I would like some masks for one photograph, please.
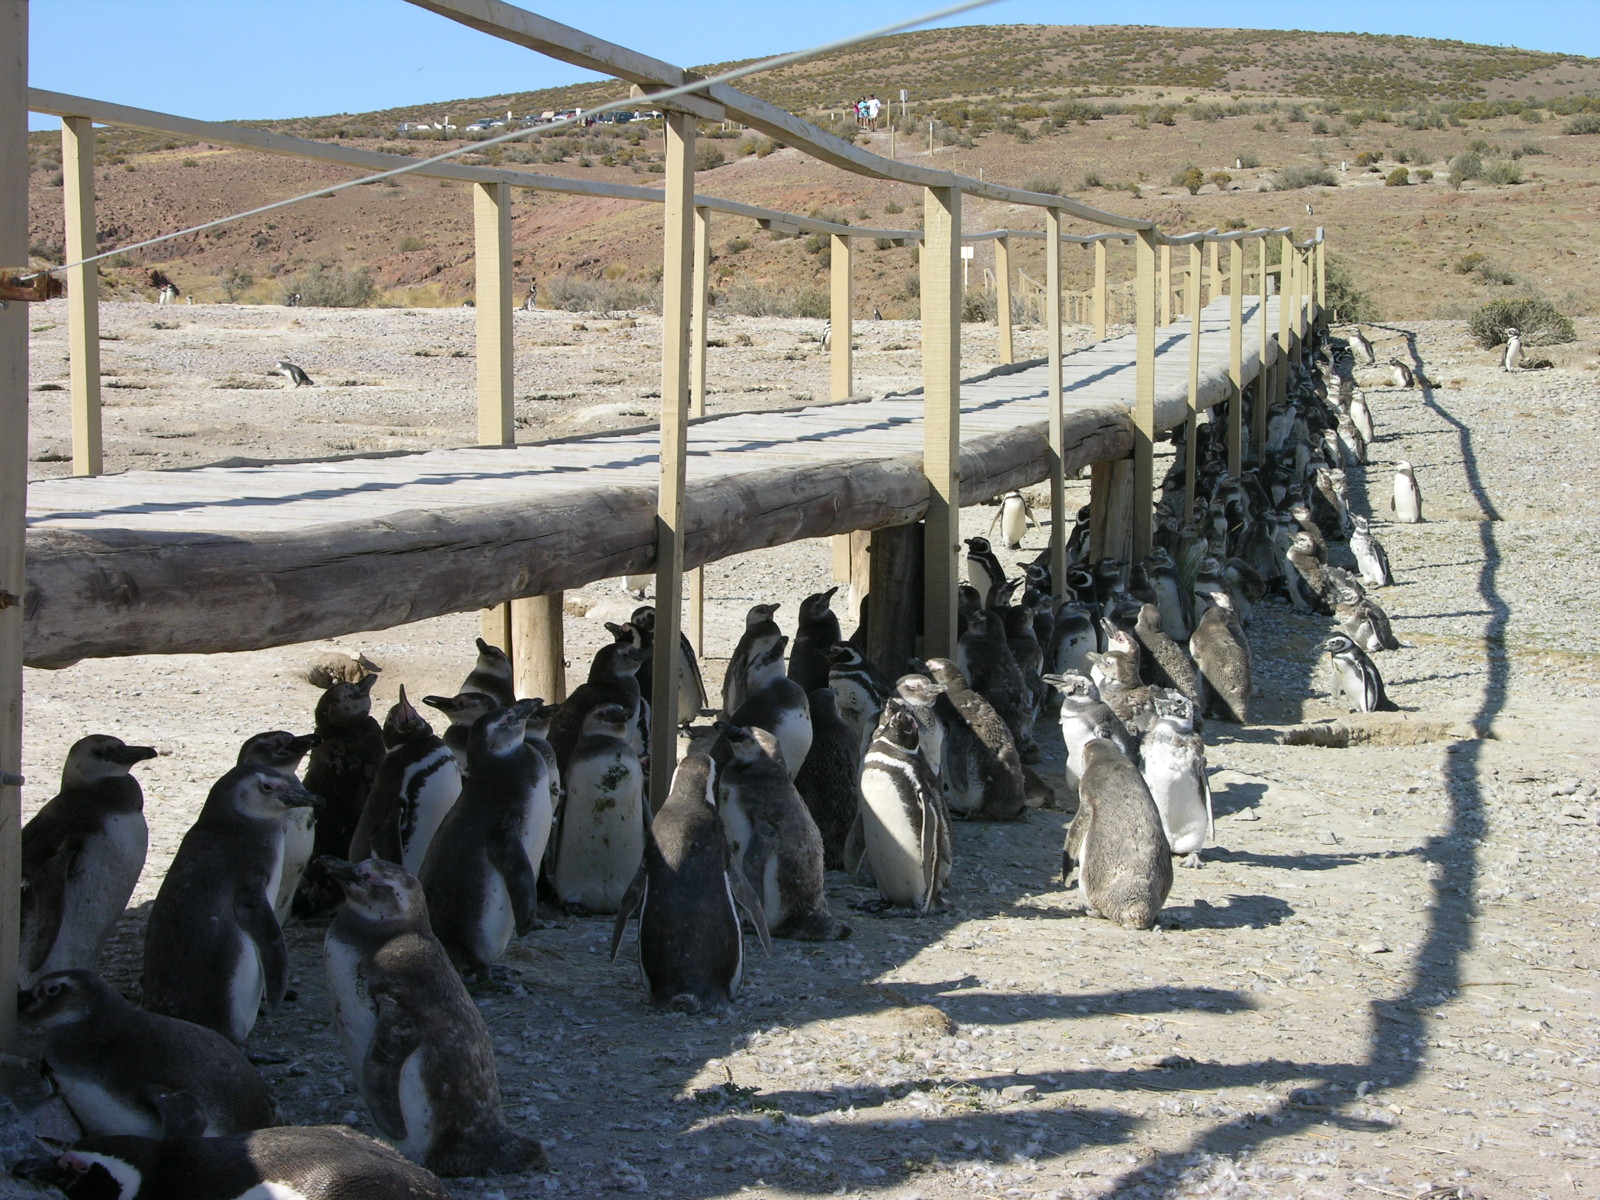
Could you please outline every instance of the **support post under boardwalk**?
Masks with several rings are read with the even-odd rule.
[[[518,697],[540,697],[548,703],[558,703],[566,698],[564,647],[564,592],[513,600],[511,607],[511,633],[509,650],[512,658],[515,692]]]
[[[662,296],[662,372],[660,442],[660,479],[656,519],[656,603],[655,644],[670,650],[678,645],[681,631],[687,410],[689,401],[691,328],[693,299],[693,222],[695,119],[690,113],[668,112],[665,121],[666,146]],[[650,746],[652,811],[658,811],[668,795],[677,759],[677,692],[679,655],[670,652],[657,656],[654,665]]]
[[[1011,275],[1009,238],[1003,235],[994,240],[997,319],[999,342],[999,357],[1002,364],[1010,364],[1015,361],[1013,323],[1011,308]]]
[[[1199,244],[1190,244],[1186,285],[1190,301],[1188,314],[1190,321],[1190,336],[1188,374],[1188,411],[1185,436],[1185,494],[1183,518],[1186,523],[1193,515],[1196,486],[1196,467],[1201,334],[1202,330],[1201,312],[1202,307],[1197,301],[1202,270],[1202,254]]]
[[[1107,333],[1107,243],[1103,240],[1094,242],[1093,312],[1092,316],[1095,340],[1105,341]]]
[[[1316,282],[1315,286],[1316,302],[1316,315],[1318,324],[1323,326],[1327,325],[1326,302],[1326,255],[1325,230],[1319,226],[1316,232],[1317,240],[1315,248],[1315,264]]]
[[[477,364],[478,436],[480,444],[508,446],[515,442],[513,374],[512,297],[511,189],[506,183],[479,183],[474,185],[476,350]]]
[[[1231,391],[1229,406],[1227,440],[1227,461],[1229,474],[1237,479],[1241,470],[1244,392],[1243,367],[1243,248],[1240,240],[1229,242],[1229,364],[1228,368]]]
[[[1273,400],[1286,400],[1288,387],[1288,353],[1291,348],[1291,341],[1293,290],[1293,266],[1296,253],[1291,236],[1286,234],[1281,236],[1279,271],[1278,352],[1279,367],[1274,376],[1275,386]],[[1260,432],[1264,437],[1265,427],[1263,423]]]
[[[1208,267],[1207,275],[1206,304],[1213,302],[1222,294],[1222,280],[1220,274],[1220,244],[1214,240],[1206,242],[1207,261]]]
[[[864,655],[893,678],[908,669],[908,661],[916,652],[918,585],[924,575],[925,529],[920,522],[878,529],[870,532],[867,580],[867,628]]]
[[[1132,414],[1134,429],[1133,467],[1131,479],[1131,498],[1130,561],[1138,561],[1150,552],[1152,544],[1152,513],[1156,334],[1156,233],[1152,230],[1140,230],[1135,243],[1136,263],[1136,354],[1135,399]]]
[[[1258,248],[1258,264],[1259,308],[1258,315],[1259,335],[1258,360],[1259,368],[1253,393],[1252,416],[1252,436],[1257,455],[1264,444],[1269,398],[1273,387],[1272,374],[1268,367],[1269,335],[1268,301],[1269,289],[1267,235],[1262,235]],[[1275,363],[1272,370],[1280,369],[1282,363]]]
[[[66,271],[71,397],[73,474],[79,476],[100,475],[103,471],[103,456],[100,373],[98,264],[71,267]],[[77,262],[97,253],[93,122],[86,117],[62,118],[62,158],[65,229],[64,249],[67,262]]]
[[[1065,588],[1067,568],[1065,537],[1066,532],[1064,462],[1062,264],[1061,218],[1059,210],[1048,207],[1045,211],[1048,344],[1048,426],[1049,448],[1047,467],[1050,489],[1051,526],[1050,539],[1050,564],[1054,594],[1059,597]]]
[[[960,530],[958,469],[960,425],[960,279],[961,190],[932,186],[925,191],[924,239],[920,272],[924,413],[924,472],[931,492],[925,522],[924,586],[924,656],[954,657],[957,639],[957,595]]]
[[[1133,475],[1133,459],[1114,460],[1091,464],[1090,524],[1090,558],[1093,563],[1109,557],[1126,560],[1130,557],[1129,516],[1133,506],[1131,483]]]
[[[12,303],[0,313],[0,601],[0,718],[0,897],[0,996],[15,996],[18,984],[20,871],[23,614],[28,425],[28,304]],[[28,0],[0,0],[0,264],[17,267],[27,263],[28,225],[27,90]],[[0,1050],[14,1054],[17,1049],[16,1005],[0,1003]],[[50,781],[38,780],[41,794]]]
[[[841,401],[853,394],[853,269],[851,236],[843,234],[832,234],[831,239],[830,268],[830,398]]]
[[[709,269],[712,210],[698,205],[694,210],[693,276],[693,310],[691,334],[691,378],[689,400],[689,418],[704,417],[707,379],[707,320],[709,304]],[[688,572],[687,626],[689,638],[698,656],[704,653],[704,592],[705,568],[702,564]]]
[[[1172,290],[1171,267],[1172,247],[1164,243],[1159,246],[1159,266],[1157,287],[1158,293],[1157,319],[1160,326],[1164,327],[1170,323],[1172,318]]]

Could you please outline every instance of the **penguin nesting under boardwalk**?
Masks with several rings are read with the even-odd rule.
[[[305,787],[324,801],[316,819],[314,855],[346,855],[386,749],[381,727],[371,715],[371,693],[377,677],[370,675],[355,683],[335,683],[320,696],[315,711],[315,728],[320,740],[310,753],[305,774]],[[339,889],[329,881],[321,878],[315,868],[308,868],[293,903],[293,914],[304,919],[326,912],[339,901]]]
[[[587,679],[564,700],[551,723],[548,740],[555,753],[559,769],[564,772],[580,737],[584,720],[595,708],[608,704],[619,704],[629,713],[629,740],[637,752],[644,753],[645,745],[640,727],[648,700],[641,692],[638,675],[643,662],[643,653],[638,647],[627,642],[614,642],[599,649],[592,661]]]
[[[727,665],[722,688],[722,712],[730,716],[744,703],[750,660],[770,648],[781,637],[781,632],[772,615],[781,607],[779,603],[756,604],[747,612],[745,628]]]
[[[1381,675],[1375,663],[1345,634],[1334,634],[1323,645],[1330,656],[1333,673],[1333,692],[1336,699],[1343,698],[1353,712],[1398,711],[1397,706],[1387,697]]]
[[[611,958],[614,963],[629,919],[638,912],[640,974],[651,1003],[658,1008],[675,1007],[690,1013],[722,1013],[729,1009],[741,986],[744,961],[740,909],[750,918],[768,955],[772,950],[762,905],[742,873],[734,869],[725,831],[717,810],[715,763],[704,753],[691,753],[677,765],[668,797],[652,822],[642,865],[623,899],[612,931]]]
[[[996,595],[1006,582],[1005,573],[988,539],[984,537],[972,537],[963,540],[967,548],[966,565],[968,581],[977,592],[983,606],[994,605]]]
[[[412,873],[418,872],[432,838],[461,793],[462,778],[453,753],[408,700],[402,684],[398,701],[387,714],[382,733],[388,751],[380,766],[348,852],[355,861],[375,857],[399,864]]]
[[[843,641],[838,616],[831,611],[830,601],[840,588],[836,587],[808,596],[802,601],[798,612],[796,632],[789,650],[788,678],[809,693],[827,686],[830,666],[827,650]]]
[[[456,759],[458,770],[464,780],[468,769],[468,749],[471,729],[478,719],[498,706],[492,697],[483,693],[464,692],[452,697],[431,695],[423,697],[423,703],[444,713],[449,722],[442,739]]]
[[[169,1093],[185,1092],[192,1100],[207,1136],[246,1132],[280,1123],[270,1095],[256,1070],[233,1042],[209,1028],[135,1008],[92,970],[72,970],[47,974],[19,996],[20,1017],[46,1031],[41,1054],[42,1066],[87,1134],[156,1137],[162,1134],[161,1103]]]
[[[988,609],[970,614],[967,629],[958,642],[956,663],[971,686],[988,700],[1009,727],[1024,762],[1035,761],[1039,753],[1032,726],[1033,698],[1004,635],[1004,626],[1000,615]]]
[[[1242,630],[1232,618],[1231,604],[1225,592],[1211,593],[1215,604],[1204,615],[1191,638],[1189,647],[1200,681],[1206,716],[1241,725],[1249,723],[1249,710],[1253,692],[1250,649]]]
[[[647,823],[642,765],[627,737],[627,714],[621,705],[603,705],[589,713],[565,775],[565,795],[554,836],[553,885],[567,912],[615,914],[642,861]]]
[[[680,630],[677,666],[677,718],[679,726],[687,726],[699,718],[707,707],[707,696],[698,657],[686,633]],[[652,605],[637,607],[631,614],[628,623],[639,631],[643,638],[644,661],[638,674],[642,700],[649,701],[652,695],[655,652],[654,638],[656,611]]]
[[[844,847],[859,808],[859,783],[862,751],[859,735],[839,712],[836,694],[832,688],[815,689],[808,698],[813,730],[813,741],[801,769],[794,779],[794,785],[816,824],[822,840],[825,869],[842,868]]]
[[[935,712],[944,727],[943,769],[940,782],[948,810],[954,818],[1009,820],[1019,818],[1027,804],[1024,768],[1009,730],[992,706],[969,685],[953,660],[935,657],[920,665],[944,691],[936,699]]]
[[[95,968],[108,936],[126,908],[145,861],[148,839],[141,785],[129,773],[135,764],[157,756],[154,748],[128,745],[115,736],[96,734],[79,739],[69,750],[63,770],[60,790],[24,827],[21,834],[21,933],[18,981],[24,988],[46,973],[74,968]]]
[[[865,907],[881,910],[897,906],[923,914],[940,906],[953,861],[948,813],[933,773],[921,750],[919,726],[904,700],[891,696],[864,761],[861,784],[862,796],[861,818],[860,843],[881,899]],[[860,857],[846,867],[859,870]]]
[[[1063,853],[1063,880],[1069,882],[1075,870],[1088,906],[1103,916],[1127,928],[1151,929],[1174,883],[1171,852],[1155,802],[1137,767],[1111,742],[1096,737],[1085,746],[1085,767],[1079,789],[1080,806],[1067,832]]]
[[[1139,767],[1157,809],[1170,850],[1186,868],[1200,866],[1200,850],[1214,832],[1211,796],[1207,776],[1204,740],[1195,732],[1196,707],[1188,698],[1167,693],[1156,698],[1157,721],[1140,742]]]
[[[285,815],[292,808],[319,804],[320,800],[292,777],[263,767],[235,766],[214,784],[196,821],[184,837],[150,909],[143,959],[143,1002],[150,1011],[204,1025],[241,1044],[249,1036],[263,1003],[273,1009],[282,1001],[287,984],[287,949],[274,909],[284,857]]]
[[[504,650],[480,637],[476,639],[478,655],[473,668],[460,687],[459,692],[476,692],[488,695],[495,701],[497,706],[506,706],[515,703],[514,670],[509,657]]]
[[[406,1157],[446,1177],[543,1168],[546,1159],[538,1140],[511,1131],[504,1119],[491,1039],[483,1018],[430,927],[422,885],[400,866],[372,858],[360,864],[326,858],[321,865],[342,887],[347,899],[327,931],[324,947],[325,968],[343,1049],[367,1108],[377,1126]]]
[[[840,714],[857,735],[858,753],[864,754],[877,726],[885,699],[894,692],[894,684],[866,659],[858,648],[848,643],[842,643],[827,651],[830,663],[829,687],[836,694]]]
[[[718,808],[727,836],[735,870],[742,872],[760,901],[771,936],[813,941],[837,940],[849,936],[850,927],[837,920],[829,909],[823,887],[823,846],[819,830],[785,770],[774,736],[765,729],[716,723],[731,752],[731,760],[719,774],[717,784]]]
[[[1422,495],[1410,462],[1403,461],[1396,464],[1392,498],[1389,505],[1399,523],[1419,523],[1423,520],[1422,511]]]
[[[410,1162],[388,1146],[341,1126],[271,1128],[227,1137],[172,1136],[160,1139],[126,1136],[88,1138],[56,1156],[18,1161],[12,1171],[18,1177],[54,1186],[73,1200],[315,1200],[451,1200],[435,1175]]]
[[[316,811],[311,807],[295,807],[285,814],[284,860],[274,907],[281,927],[291,916],[292,903],[304,873],[314,854]],[[241,747],[236,765],[253,765],[267,767],[298,778],[297,769],[302,759],[321,740],[317,734],[297,736],[287,731],[269,731],[249,737]]]
[[[727,718],[730,724],[740,726],[756,726],[766,730],[776,738],[787,773],[792,780],[800,771],[813,739],[808,696],[802,688],[784,673],[784,651],[789,639],[781,636],[764,650],[756,653],[749,660],[744,702]]]

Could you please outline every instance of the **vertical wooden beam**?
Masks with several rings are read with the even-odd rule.
[[[479,183],[474,185],[476,350],[477,364],[478,436],[480,444],[510,446],[515,440],[513,375],[512,294],[511,189],[506,183]]]
[[[1185,442],[1185,494],[1183,518],[1186,522],[1192,517],[1196,490],[1196,472],[1198,413],[1198,398],[1202,323],[1201,319],[1202,307],[1198,300],[1202,271],[1202,253],[1199,244],[1190,244],[1186,284],[1189,296],[1190,342],[1188,388],[1188,411]]]
[[[704,416],[707,388],[707,323],[709,303],[709,270],[712,209],[696,205],[694,212],[691,353],[691,377],[688,414],[691,419]],[[698,656],[704,654],[705,567],[701,565],[688,572],[687,622],[689,639]]]
[[[1157,310],[1157,319],[1160,326],[1164,327],[1170,323],[1172,318],[1172,284],[1171,271],[1172,247],[1164,242],[1159,249],[1159,268],[1157,286],[1158,303]]]
[[[510,655],[512,659],[516,694],[520,697],[540,697],[548,703],[558,703],[566,697],[564,649],[564,592],[513,600],[511,607]]]
[[[684,498],[693,296],[694,153],[696,134],[695,118],[688,114],[670,111],[665,118],[665,178],[662,298],[662,366],[659,489],[656,522],[656,605],[655,644],[670,649],[678,645],[682,624],[681,617],[684,535]],[[654,812],[666,801],[677,759],[677,680],[679,655],[663,652],[654,661],[651,736],[651,805]]]
[[[1054,594],[1060,597],[1066,585],[1067,564],[1065,538],[1067,526],[1064,469],[1063,357],[1062,266],[1061,215],[1059,209],[1047,208],[1045,212],[1048,346],[1048,425],[1049,451],[1047,468],[1050,486],[1051,529],[1050,534],[1050,562]]]
[[[1229,406],[1227,440],[1227,461],[1229,474],[1238,479],[1242,461],[1243,410],[1244,403],[1243,356],[1243,247],[1240,239],[1229,242],[1229,313],[1230,328],[1229,351],[1229,376],[1231,387]]]
[[[1096,341],[1105,341],[1107,334],[1107,243],[1103,240],[1094,242],[1093,324]]]
[[[953,657],[957,639],[957,595],[960,528],[958,469],[959,464],[961,267],[959,255],[961,226],[961,190],[929,187],[925,192],[924,238],[920,266],[921,315],[924,400],[924,473],[930,484],[930,498],[925,523],[924,586],[924,655]]]
[[[872,530],[867,547],[870,559],[867,572],[868,611],[864,655],[893,678],[909,668],[906,661],[916,653],[915,639],[917,631],[916,610],[925,568],[926,533],[921,523]]]
[[[1121,460],[1098,462],[1091,465],[1090,521],[1090,560],[1096,562],[1108,557],[1126,560],[1130,558],[1130,514],[1133,508],[1132,480],[1135,466],[1131,457]]]
[[[852,243],[849,235],[833,234],[831,238],[830,271],[830,316],[831,320],[830,349],[831,380],[830,393],[832,400],[842,400],[853,394],[853,286]]]
[[[1318,227],[1315,252],[1316,292],[1317,318],[1319,324],[1326,324],[1326,254],[1325,231],[1322,227]]]
[[[1009,238],[1003,235],[994,240],[997,313],[1000,361],[1004,364],[1015,363],[1013,327],[1011,307],[1011,275]]]
[[[1295,253],[1291,236],[1285,233],[1280,240],[1278,334],[1278,354],[1279,368],[1275,373],[1274,399],[1286,399],[1288,382],[1288,353],[1290,349],[1291,312],[1293,279],[1293,264]]]
[[[15,996],[18,982],[20,869],[23,618],[25,525],[28,429],[28,304],[12,303],[0,313],[0,601],[0,716],[0,898],[0,996]],[[27,86],[28,0],[0,0],[0,265],[21,266],[27,264],[28,226]],[[13,1054],[17,1049],[16,1005],[0,1003],[0,1049]],[[50,781],[39,780],[41,794]]]
[[[98,264],[71,267],[66,272],[71,395],[73,474],[81,477],[102,474],[103,464],[98,305]],[[62,118],[62,155],[66,261],[74,263],[97,253],[93,122],[86,117]]]
[[[1157,256],[1156,235],[1153,230],[1140,230],[1135,243],[1136,333],[1136,391],[1132,415],[1134,428],[1133,466],[1130,482],[1130,560],[1138,561],[1148,554],[1152,545],[1152,507],[1155,385]]]
[[[1258,456],[1264,443],[1267,424],[1267,408],[1273,387],[1272,374],[1281,364],[1275,364],[1270,372],[1268,366],[1269,334],[1268,305],[1269,289],[1267,235],[1262,235],[1258,249],[1259,326],[1258,371],[1252,406],[1252,443]]]
[[[1206,244],[1208,268],[1206,298],[1207,304],[1214,302],[1222,293],[1222,279],[1220,273],[1220,243],[1209,239]]]
[[[512,603],[503,603],[480,611],[480,635],[484,641],[503,650],[509,655],[513,652],[512,629]]]

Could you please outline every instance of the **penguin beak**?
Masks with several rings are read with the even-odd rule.
[[[316,865],[339,884],[346,887],[359,884],[364,878],[358,868],[349,861],[331,856],[319,856],[315,861]]]
[[[323,797],[309,791],[292,776],[285,776],[293,782],[294,786],[279,796],[279,801],[286,807],[307,807],[320,810],[326,803]]]
[[[511,708],[518,718],[525,721],[539,713],[544,703],[542,698],[535,697],[517,701]]]
[[[374,674],[368,674],[356,685],[363,695],[370,695],[376,682],[377,676]]]
[[[455,710],[454,697],[445,697],[433,695],[429,695],[422,698],[423,703],[447,714]]]
[[[152,747],[142,746],[124,746],[107,751],[106,757],[119,764],[131,766],[141,761],[152,759],[158,756],[158,751]]]

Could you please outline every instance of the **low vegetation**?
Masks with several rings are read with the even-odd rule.
[[[660,305],[660,287],[621,279],[606,279],[594,280],[568,276],[556,276],[540,284],[540,304],[556,309],[575,312],[598,313],[633,310],[658,310]]]
[[[819,287],[785,288],[768,282],[739,282],[725,289],[715,298],[718,307],[732,314],[756,317],[798,317],[826,319],[831,311],[829,298],[826,291]]]
[[[1489,349],[1506,341],[1505,332],[1506,328],[1517,328],[1525,345],[1547,345],[1572,342],[1577,338],[1572,321],[1547,300],[1536,295],[1488,302],[1473,312],[1468,321],[1468,333],[1481,348]]]
[[[1291,164],[1280,169],[1272,178],[1272,190],[1279,191],[1295,190],[1318,186],[1333,187],[1337,186],[1338,182],[1333,172],[1328,167],[1306,164]]]
[[[318,265],[278,279],[279,303],[287,304],[298,295],[298,305],[314,307],[366,307],[373,303],[377,289],[368,269],[364,267],[353,269],[336,266],[326,267]]]

